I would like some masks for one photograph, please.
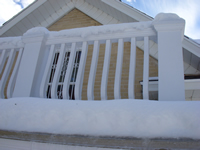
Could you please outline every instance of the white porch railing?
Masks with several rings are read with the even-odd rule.
[[[0,84],[0,98],[11,98],[13,93],[14,87],[16,80],[16,78],[20,62],[23,51],[23,46],[25,45],[21,42],[21,38],[19,37],[15,37],[17,38],[7,38],[1,39],[0,44]]]
[[[144,56],[143,79],[143,99],[149,99],[148,81],[149,75],[149,39],[158,43],[159,81],[159,100],[184,100],[184,86],[182,48],[182,42],[184,27],[184,20],[175,15],[159,14],[153,22],[144,22],[102,26],[74,29],[57,32],[50,32],[44,28],[34,28],[29,30],[21,37],[24,44],[24,51],[19,68],[19,72],[15,83],[14,79],[10,79],[11,88],[8,88],[8,97],[12,97],[12,90],[15,85],[13,97],[25,97],[27,96],[53,98],[74,99],[80,100],[81,96],[85,67],[88,50],[88,45],[93,45],[93,53],[87,88],[87,94],[88,100],[94,100],[94,88],[97,64],[98,63],[99,47],[100,44],[105,44],[105,53],[100,92],[102,101],[107,99],[107,87],[112,43],[118,43],[116,68],[115,72],[114,91],[114,98],[120,100],[121,96],[120,92],[121,84],[124,42],[131,42],[129,76],[128,87],[128,95],[129,99],[135,99],[134,92],[136,49],[136,41],[144,41]],[[8,76],[10,66],[3,71],[0,90],[3,99],[5,97],[3,93],[7,79],[3,79]],[[1,66],[4,66],[4,53],[8,50],[3,50],[1,56]],[[16,50],[11,50],[9,59],[7,65],[9,65],[13,59],[12,53]],[[16,65],[20,62],[21,55],[23,47],[21,48]],[[14,71],[15,75],[16,76],[18,66]],[[172,87],[170,86],[175,83]]]

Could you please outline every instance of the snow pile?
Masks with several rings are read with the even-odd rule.
[[[92,35],[96,35],[103,34],[108,33],[106,34],[113,33],[120,33],[125,31],[136,30],[141,30],[152,27],[151,26],[151,21],[146,22],[128,23],[127,23],[112,25],[94,26],[87,27],[81,28],[70,29],[58,31],[48,31],[46,28],[42,27],[36,27],[29,30],[25,33],[24,32],[24,36],[34,35],[43,34],[49,35],[49,38],[54,38],[73,37],[80,37],[84,38]]]
[[[19,47],[24,46],[24,44],[21,39],[21,36],[17,37],[6,37],[0,38],[0,46],[14,46]]]
[[[30,29],[22,35],[25,35],[23,36],[36,35],[44,34],[48,35],[49,34],[49,30],[44,27],[35,27]]]
[[[164,22],[169,22],[167,21],[173,22],[171,21],[176,22],[178,21],[179,23],[180,21],[183,22],[185,22],[185,20],[181,18],[176,14],[172,13],[160,13],[158,14],[157,14],[152,23],[153,24],[157,23],[161,22],[159,23]]]
[[[181,18],[176,14],[172,13],[159,13],[159,15],[158,13],[154,19],[154,21],[161,21],[165,20],[166,22],[166,20],[170,21],[173,20],[177,20]]]
[[[151,27],[151,21],[146,21],[148,22],[141,22],[131,23],[127,23],[112,25],[114,24],[109,25],[97,26],[93,26],[81,28],[77,28],[73,29],[63,30],[56,32],[51,32],[50,34],[50,38],[63,37],[80,37],[84,38],[91,35],[96,35],[103,34],[108,33],[106,34],[113,33],[120,33],[125,31],[136,30],[143,30]]]
[[[11,99],[0,100],[0,130],[11,130],[20,131],[39,132],[69,134],[94,135],[95,136],[127,136],[143,138],[153,138],[157,137],[168,138],[178,138],[183,137],[187,138],[200,139],[200,101],[195,101],[191,102],[187,101],[162,102],[143,100],[116,100],[102,101],[56,100],[33,98],[15,98]]]

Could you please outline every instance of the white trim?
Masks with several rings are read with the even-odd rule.
[[[109,70],[110,62],[111,50],[112,44],[110,40],[106,40],[106,45],[105,49],[104,62],[102,74],[101,85],[101,100],[107,100],[107,86],[108,78]]]
[[[81,100],[83,80],[85,67],[87,56],[88,48],[88,44],[87,42],[83,42],[82,47],[82,51],[80,61],[78,70],[77,77],[75,85],[75,100]]]
[[[135,90],[134,85],[135,87],[135,76],[136,60],[136,38],[134,37],[135,38],[131,38],[131,48],[130,57],[129,72],[129,76],[128,89],[128,93],[129,99],[134,99],[135,97],[134,90],[135,92],[134,88]]]
[[[53,80],[51,90],[51,97],[54,98],[58,98],[57,93],[57,88],[59,81],[61,69],[62,69],[65,55],[65,44],[62,44],[61,47],[59,55],[58,60],[56,67],[56,68]]]
[[[144,63],[143,68],[143,80],[144,84],[143,89],[143,99],[149,99],[149,79],[148,81],[149,77],[149,37],[144,37],[144,61],[143,65]]]
[[[19,66],[21,59],[23,51],[23,48],[21,48],[18,53],[16,64],[15,63],[14,69],[11,76],[7,89],[7,98],[11,98],[13,93],[14,87],[16,80],[17,74],[19,67]]]
[[[101,1],[110,6],[124,13],[125,14],[138,21],[149,21],[153,19],[149,16],[132,7],[127,5],[122,2],[121,2],[118,0],[101,0]],[[134,18],[133,17],[134,15]]]
[[[99,41],[94,41],[94,45],[93,50],[92,60],[90,70],[88,82],[87,93],[88,100],[94,100],[94,88],[96,73],[98,61],[99,53],[99,45],[100,47]]]
[[[32,5],[23,11],[21,12],[6,23],[6,25],[3,25],[0,29],[0,35],[1,35],[3,34],[19,22],[24,18],[34,11],[36,9],[47,1],[48,0],[39,0],[35,2],[32,4]]]
[[[50,79],[48,78],[51,70],[50,68],[52,64],[54,56],[54,53],[55,45],[51,45],[50,51],[48,57],[47,63],[45,69],[42,80],[40,81],[42,81],[40,87],[40,97],[42,98],[46,97],[46,92],[47,88],[46,90],[48,80]]]
[[[118,42],[118,46],[117,57],[116,68],[115,75],[114,90],[114,98],[117,99],[121,99],[121,77],[122,71],[123,59],[124,43],[123,39],[119,39]]]

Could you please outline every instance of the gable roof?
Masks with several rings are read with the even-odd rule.
[[[42,26],[47,28],[62,17],[72,10],[72,9],[76,8],[97,21],[104,25],[107,24],[112,24],[129,22],[148,21],[153,20],[153,18],[142,12],[124,3],[119,0],[55,0],[36,0],[35,2],[5,23],[0,29],[0,37],[15,36],[20,36],[24,34],[28,29],[39,26]],[[197,43],[185,36],[183,42],[183,50],[184,60],[187,70],[185,70],[185,73],[200,73],[200,44]],[[150,54],[157,59],[157,44],[152,41],[151,42]],[[138,41],[137,45],[139,48],[143,49],[143,44]]]

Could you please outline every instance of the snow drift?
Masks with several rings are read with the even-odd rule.
[[[128,136],[142,138],[154,138],[158,137],[167,138],[187,138],[200,139],[200,101],[189,101],[163,102],[143,100],[114,100],[102,101],[58,100],[34,98],[13,98],[11,99],[0,99],[0,130],[7,130],[52,133],[65,134],[77,134],[82,135],[105,136]]]

